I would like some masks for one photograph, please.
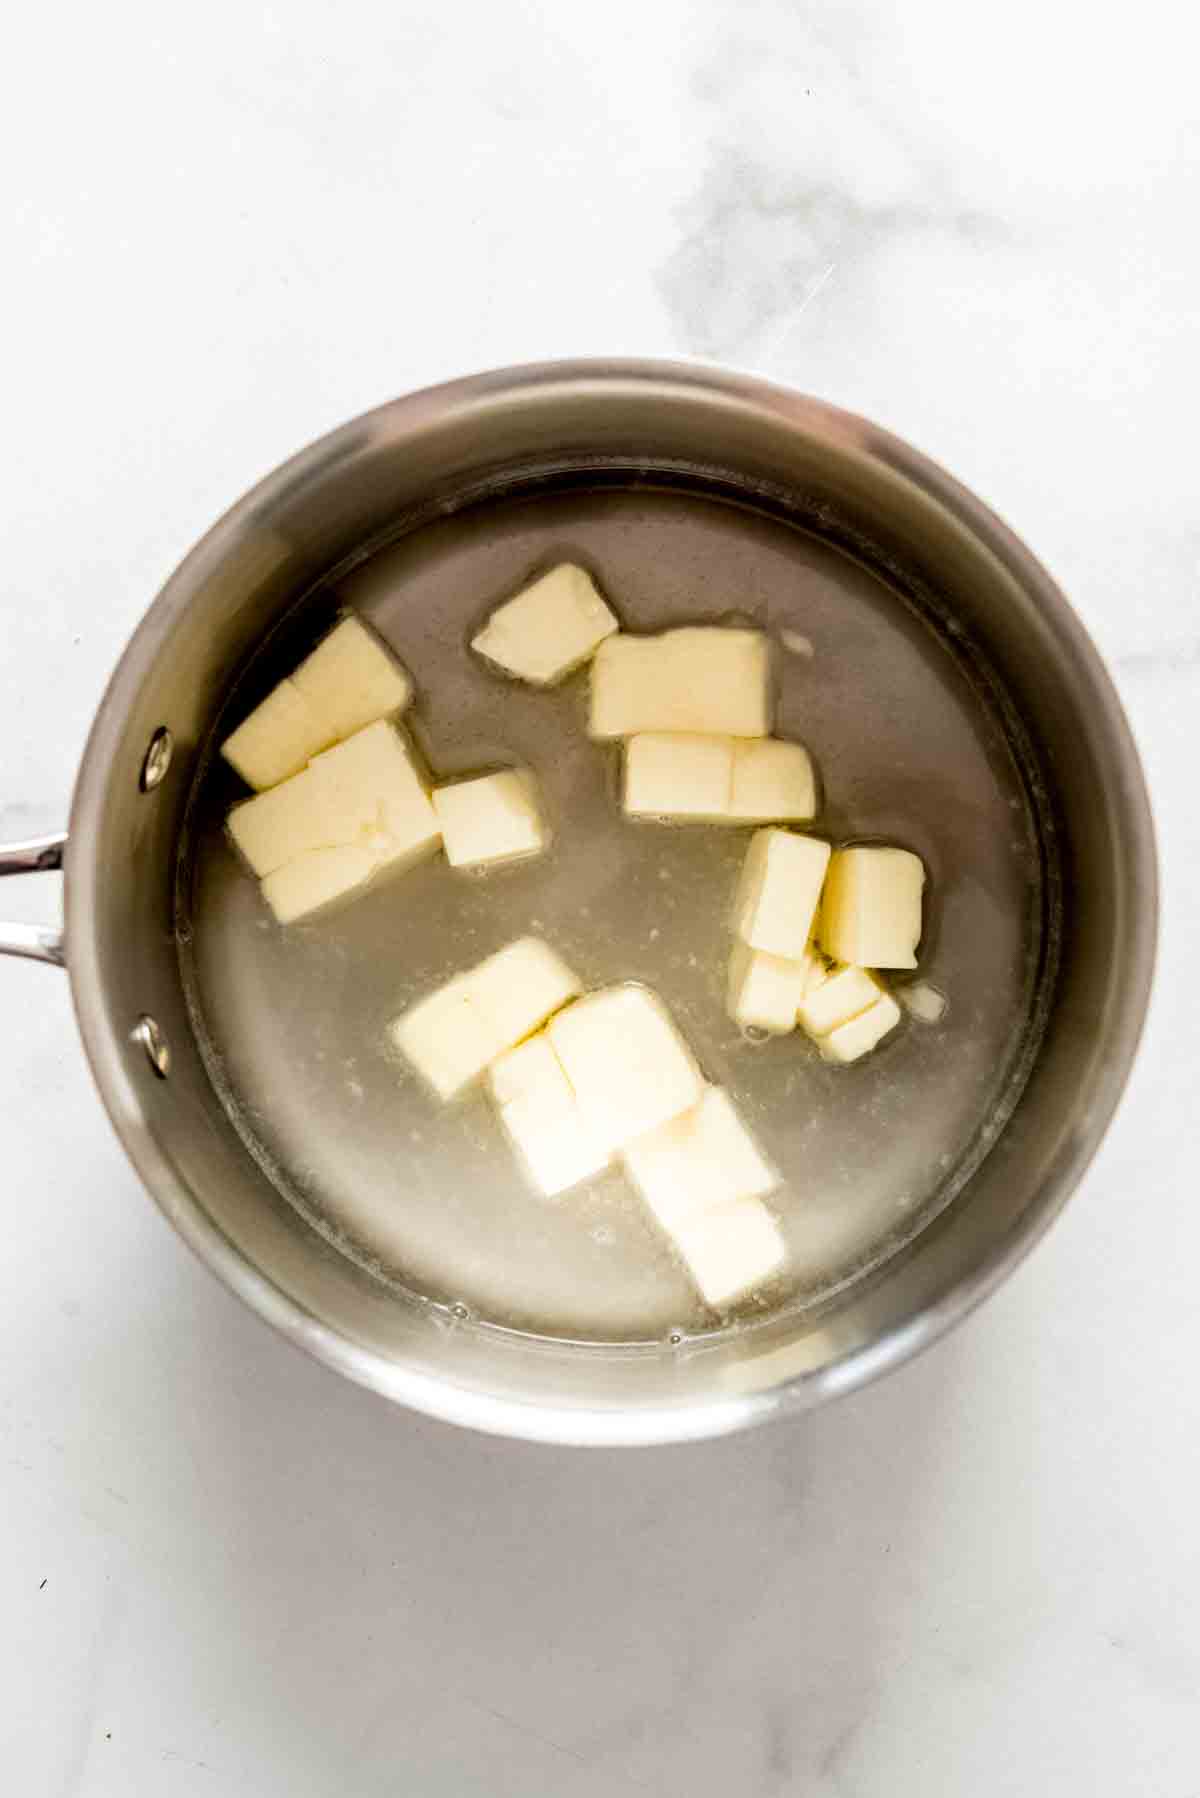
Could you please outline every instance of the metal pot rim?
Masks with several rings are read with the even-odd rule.
[[[1096,1152],[1122,1094],[1141,1038],[1152,980],[1158,915],[1157,863],[1149,802],[1136,746],[1113,684],[1091,639],[1046,570],[997,516],[942,468],[906,443],[855,414],[743,373],[672,361],[589,359],[531,364],[476,374],[393,400],[321,437],[266,476],[215,523],[166,583],[141,622],[111,677],[88,738],[72,800],[65,891],[67,962],[76,1016],[97,1087],[130,1160],[171,1223],[217,1277],[269,1323],[331,1368],[420,1412],[475,1429],[548,1443],[602,1445],[680,1442],[729,1433],[780,1411],[805,1409],[866,1384],[935,1341],[991,1293],[1021,1261],[1058,1213]],[[385,428],[390,436],[415,434],[438,420],[517,395],[529,401],[566,388],[688,392],[719,407],[767,412],[791,430],[835,444],[843,454],[879,461],[942,507],[991,553],[1036,601],[1062,649],[1079,667],[1124,778],[1119,799],[1123,832],[1143,883],[1127,989],[1131,995],[1114,1024],[1087,1129],[1078,1131],[1053,1183],[1025,1213],[1010,1237],[931,1307],[866,1346],[761,1393],[642,1411],[570,1408],[513,1401],[419,1374],[358,1345],[324,1324],[245,1258],[206,1215],[158,1143],[137,1122],[138,1107],[103,1000],[103,965],[93,923],[96,886],[104,878],[98,824],[116,746],[146,660],[170,638],[197,578],[217,567],[245,518],[291,487],[314,480],[352,435]]]

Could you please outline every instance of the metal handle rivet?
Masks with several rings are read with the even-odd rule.
[[[170,731],[164,726],[155,731],[147,750],[140,773],[140,786],[142,791],[149,792],[158,786],[164,778],[169,768],[173,754],[174,744]]]
[[[157,1022],[150,1015],[142,1015],[133,1032],[134,1040],[140,1043],[153,1070],[158,1077],[166,1079],[169,1073],[171,1056],[169,1046]]]

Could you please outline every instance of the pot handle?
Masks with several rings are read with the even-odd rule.
[[[61,967],[66,965],[63,931],[54,927],[16,923],[8,924],[0,923],[0,953],[30,958]],[[0,847],[0,876],[28,873],[61,871],[67,839],[66,832]]]

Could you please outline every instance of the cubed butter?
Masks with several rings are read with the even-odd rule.
[[[650,732],[676,732],[751,737],[766,736],[770,728],[769,651],[766,638],[759,631],[726,627],[685,627],[654,636],[614,635],[601,644],[592,662],[590,733],[597,738],[625,737]]]
[[[339,817],[322,804],[322,794],[310,770],[306,769],[231,809],[227,821],[230,837],[255,874],[261,878],[271,874],[290,861],[313,850],[344,845],[346,840]]]
[[[785,1258],[785,1245],[776,1222],[760,1200],[778,1186],[778,1178],[766,1162],[724,1091],[709,1086],[693,1109],[625,1147],[622,1158],[630,1178],[689,1269],[707,1303],[719,1308],[776,1275]]]
[[[921,859],[910,851],[892,847],[865,846],[842,849],[833,856],[823,896],[819,935],[822,948],[833,960],[870,968],[912,968],[917,965],[916,950],[922,932],[922,895],[925,876]]]
[[[800,745],[768,738],[742,738],[671,731],[639,733],[626,739],[625,752],[624,807],[630,815],[691,817],[726,823],[811,819],[816,811],[815,781],[809,753]]]
[[[499,1057],[489,1069],[489,1083],[500,1117],[533,1183],[543,1195],[554,1196],[602,1170],[612,1157],[608,1146],[600,1141],[581,1109],[547,1033],[543,1030]]]
[[[531,937],[513,942],[418,1002],[390,1026],[394,1042],[442,1098],[449,1098],[546,1021],[547,1017],[581,991],[577,977],[547,945]],[[500,1075],[515,1099],[520,1065],[509,1060],[507,1073]]]
[[[803,745],[771,738],[738,739],[734,745],[729,817],[738,822],[805,821],[816,815],[816,786],[811,758]]]
[[[820,839],[776,828],[765,828],[754,833],[745,859],[735,907],[735,933],[751,947],[792,960],[802,960],[808,946],[830,856],[830,846]]]
[[[810,985],[823,976],[825,963],[809,948],[800,959],[788,959],[753,949],[743,942],[735,942],[729,966],[728,1011],[733,1020],[744,1028],[753,1028],[784,1035],[796,1027],[798,1010]]]
[[[303,769],[310,757],[335,741],[333,734],[329,733],[292,680],[284,678],[221,745],[221,754],[247,783],[257,791],[268,790]]]
[[[232,840],[258,875],[267,876],[296,858],[317,849],[354,846],[370,853],[375,866],[383,867],[414,859],[435,849],[441,834],[422,784],[396,731],[382,721],[315,757],[306,769],[231,810],[228,823]]]
[[[876,1004],[885,990],[867,970],[856,967],[843,967],[835,970],[811,989],[802,999],[798,1008],[798,1023],[813,1038],[823,1038]]]
[[[370,851],[354,845],[312,849],[295,857],[264,878],[260,884],[263,896],[280,924],[288,924],[315,913],[333,903],[353,895],[368,883],[377,866],[376,858]]]
[[[489,1085],[493,1099],[500,1109],[514,1101],[534,1098],[550,1107],[574,1101],[574,1092],[544,1029],[498,1057],[489,1069]]]
[[[695,1107],[626,1145],[621,1156],[629,1176],[661,1226],[673,1237],[707,1211],[745,1199],[760,1198],[777,1188],[779,1180],[761,1154],[724,1089],[705,1086]]]
[[[871,1007],[820,1040],[821,1056],[831,1061],[849,1064],[870,1052],[894,1028],[901,1018],[900,1008],[891,994],[883,994]]]
[[[411,697],[411,682],[406,672],[375,637],[356,617],[345,616],[296,670],[291,678],[331,741],[342,741],[370,724],[405,709]]]
[[[695,1061],[661,1001],[644,987],[629,983],[591,993],[558,1013],[549,1024],[550,1039],[585,1115],[589,1118],[600,1141],[618,1148],[697,1104],[704,1085]]]
[[[552,685],[586,661],[605,638],[618,631],[618,621],[599,593],[589,572],[576,565],[561,563],[492,612],[483,629],[472,639],[472,648],[491,663],[520,678],[537,685]]]
[[[728,737],[690,734],[642,733],[627,739],[624,754],[624,810],[633,816],[682,817],[723,821],[728,813],[733,761],[733,740]]]
[[[537,938],[525,937],[512,942],[470,971],[472,1001],[497,1041],[496,1055],[534,1032],[552,1015],[580,993],[583,987],[575,974],[550,947]]]
[[[600,1172],[611,1162],[611,1150],[599,1137],[573,1096],[566,1102],[550,1100],[536,1093],[512,1100],[500,1110],[501,1119],[533,1183],[544,1196],[555,1196]]]
[[[409,1009],[391,1027],[392,1040],[443,1101],[449,1099],[480,1075],[499,1051],[495,1035],[472,1002],[470,975],[457,976]]]
[[[710,1211],[684,1225],[675,1240],[679,1252],[707,1304],[718,1310],[762,1286],[779,1274],[786,1258],[786,1245],[773,1215],[758,1199],[748,1199]]]
[[[390,725],[381,722],[314,758],[306,769],[231,810],[227,823],[232,841],[263,881],[263,894],[280,922],[291,922],[359,889],[380,869],[395,869],[433,851],[441,837],[436,818],[400,738]]]
[[[289,678],[280,682],[222,745],[221,754],[249,784],[262,792],[299,771],[312,757],[373,722],[405,707],[411,695],[411,684],[404,670],[356,618],[345,617]]]
[[[433,791],[432,801],[441,829],[447,857],[452,866],[469,867],[535,855],[546,846],[547,832],[539,810],[535,778],[525,771],[510,770],[445,785]]]
[[[309,770],[317,787],[320,815],[338,819],[342,842],[355,842],[372,850],[381,868],[407,865],[434,851],[441,840],[440,826],[424,786],[399,733],[390,723],[378,720],[314,759]]]

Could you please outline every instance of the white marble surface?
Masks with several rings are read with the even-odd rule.
[[[1116,667],[1155,789],[1167,868],[1163,970],[1148,1044],[1122,1115],[1084,1189],[1020,1275],[955,1338],[878,1389],[794,1426],[684,1451],[563,1453],[474,1439],[388,1409],[278,1342],[195,1265],[138,1189],[105,1124],[76,1043],[64,980],[28,963],[0,965],[0,1157],[5,1227],[0,1267],[0,1754],[4,1788],[24,1798],[324,1798],[330,1793],[570,1798],[638,1790],[876,1798],[1080,1792],[1090,1798],[1193,1798],[1200,1790],[1199,1215],[1191,1150],[1200,1037],[1190,979],[1197,961],[1200,525],[1194,428],[1198,357],[1196,29],[1170,0],[1125,11],[1020,0],[985,13],[939,0],[904,5],[478,3],[167,7],[25,9],[0,68],[3,317],[0,836],[61,822],[86,724],[122,642],[173,563],[223,506],[295,446],[389,394],[470,368],[571,352],[697,353],[742,363],[874,415],[946,462],[1008,516],[1060,576]],[[7,882],[3,910],[44,915],[53,886]]]

